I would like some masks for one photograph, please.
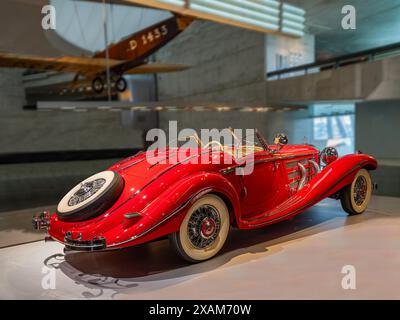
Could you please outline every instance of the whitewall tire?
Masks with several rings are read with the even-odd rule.
[[[57,207],[57,213],[61,220],[70,221],[80,221],[90,219],[100,214],[109,208],[113,204],[120,194],[123,188],[123,180],[118,173],[111,171],[102,171],[86,179],[74,187],[62,198]]]
[[[355,215],[363,213],[366,209],[370,201],[372,193],[372,182],[371,177],[367,169],[360,169],[355,176],[351,185],[345,187],[342,191],[340,201],[341,199],[342,208],[350,215]]]
[[[221,249],[226,241],[230,227],[230,218],[228,209],[224,201],[216,195],[211,194],[207,194],[195,202],[188,211],[178,231],[170,235],[170,240],[174,248],[181,257],[190,262],[195,263],[207,260],[215,256]]]

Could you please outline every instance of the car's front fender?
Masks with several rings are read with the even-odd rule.
[[[307,183],[303,188],[285,201],[269,211],[263,212],[259,215],[245,221],[241,228],[256,228],[282,220],[290,217],[301,212],[327,197],[331,196],[353,182],[357,173],[360,169],[365,168],[369,170],[373,170],[377,168],[377,161],[371,156],[363,154],[350,154],[342,157],[334,161],[327,166]]]

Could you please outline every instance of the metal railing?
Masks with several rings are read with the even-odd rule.
[[[349,54],[311,63],[288,68],[269,72],[266,74],[267,80],[276,80],[296,76],[305,75],[331,69],[335,69],[352,64],[369,61],[373,61],[393,56],[400,55],[400,42],[389,45],[380,47]]]

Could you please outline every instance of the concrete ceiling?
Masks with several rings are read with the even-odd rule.
[[[306,11],[306,25],[308,32],[316,35],[316,42],[317,54],[319,58],[341,55],[394,43],[400,42],[400,0],[334,0],[285,0],[286,2],[303,7]],[[356,30],[344,30],[341,26],[341,21],[343,17],[341,10],[344,5],[353,5],[356,10]]]
[[[306,9],[306,28],[309,33],[316,35],[316,40],[317,58],[321,59],[355,52],[398,42],[400,42],[400,0],[296,0],[282,0],[285,2],[293,4]],[[341,21],[343,17],[341,10],[344,5],[352,5],[356,8],[357,30],[344,30],[341,26]],[[124,0],[108,0],[109,2],[120,3],[124,3]],[[98,2],[102,0],[88,0]]]
[[[307,13],[306,31],[316,35],[317,58],[322,58],[341,55],[393,43],[400,42],[400,0],[283,0],[304,8]],[[71,4],[71,0],[51,0],[61,5],[58,15],[58,32],[42,30],[40,26],[41,17],[40,8],[50,0],[1,0],[0,9],[0,50],[24,53],[53,55],[68,54],[88,54],[84,49],[91,51],[97,50],[102,47],[103,40],[99,31],[101,25],[100,12],[98,4],[76,1],[80,7],[78,20],[75,6]],[[115,41],[122,37],[162,18],[168,13],[135,7],[124,10],[122,6],[115,6],[115,12],[111,15],[110,39]],[[342,30],[341,25],[341,8],[348,3],[356,7],[357,17],[357,30]],[[108,0],[108,2],[123,3],[123,0]],[[91,0],[97,3],[101,0]]]
[[[0,51],[49,56],[74,55],[90,55],[95,51],[104,49],[103,8],[101,4],[87,1],[61,0],[0,0]],[[115,4],[107,6],[108,12],[108,37],[109,43],[115,42],[128,35],[170,16],[170,12],[130,6],[129,7]],[[49,3],[54,5],[57,13],[56,18],[57,30],[42,30],[41,23],[43,16],[40,8]],[[121,1],[112,1],[116,3]]]

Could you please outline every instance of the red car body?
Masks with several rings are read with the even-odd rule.
[[[323,199],[334,195],[347,186],[351,184],[360,169],[375,170],[378,162],[372,157],[362,153],[347,155],[339,158],[329,164],[319,172],[320,159],[318,150],[311,145],[287,145],[279,149],[276,145],[274,152],[266,150],[256,152],[251,155],[255,170],[250,175],[238,175],[236,169],[244,166],[245,157],[236,161],[229,153],[222,151],[215,153],[199,148],[197,157],[220,157],[220,163],[204,163],[193,164],[193,157],[188,149],[187,157],[175,164],[148,163],[145,151],[115,164],[108,169],[119,173],[124,181],[123,190],[112,206],[96,217],[82,221],[64,221],[56,214],[51,214],[47,223],[49,235],[69,248],[79,250],[104,250],[119,249],[140,244],[177,232],[190,206],[198,199],[206,194],[214,194],[223,199],[229,211],[231,225],[241,229],[249,229],[260,228],[289,218],[300,213]],[[158,152],[167,158],[172,154],[172,150],[166,149]],[[231,164],[224,164],[227,157],[231,157]],[[305,168],[306,176],[300,171],[301,167]],[[301,182],[302,188],[298,189]]]

